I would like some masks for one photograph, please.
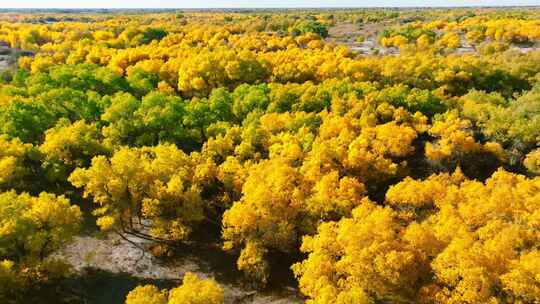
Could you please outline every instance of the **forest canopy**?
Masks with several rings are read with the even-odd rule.
[[[78,274],[70,263],[54,253],[88,232],[117,236],[122,240],[142,239],[148,242],[144,252],[173,262],[183,250],[215,250],[234,258],[240,282],[260,290],[278,285],[280,269],[296,281],[295,290],[307,304],[396,303],[540,303],[540,11],[536,8],[459,8],[453,9],[154,11],[0,13],[0,61],[0,303],[29,303],[47,288],[58,290]],[[122,296],[126,304],[164,304],[235,303],[226,286],[217,278],[187,272],[172,288],[143,283]]]

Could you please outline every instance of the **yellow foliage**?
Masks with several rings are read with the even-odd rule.
[[[184,276],[182,285],[169,291],[169,304],[223,304],[223,288],[216,282],[212,279],[199,279],[195,274],[187,272]]]
[[[182,284],[179,286],[170,290],[159,290],[155,285],[149,285],[139,286],[130,291],[126,299],[125,304],[223,304],[223,289],[214,279],[201,279],[195,274],[188,272],[184,276]]]
[[[98,222],[103,229],[112,228],[113,223],[119,231],[138,230],[133,225],[134,219],[152,219],[152,226],[150,232],[153,237],[176,240],[185,240],[195,224],[200,223],[204,217],[203,202],[201,198],[201,187],[196,183],[193,162],[191,158],[173,145],[161,145],[151,148],[142,148],[138,149],[124,148],[119,150],[110,159],[99,155],[92,160],[92,166],[87,169],[77,168],[68,179],[77,187],[84,187],[85,196],[92,196],[99,207],[94,213],[101,218]]]
[[[353,211],[352,218],[345,218],[337,222],[329,222],[321,224],[316,235],[304,238],[302,251],[310,254],[307,259],[292,267],[299,278],[301,291],[312,299],[312,303],[334,303],[339,297],[340,293],[356,291],[364,292],[368,300],[401,303],[417,302],[426,303],[498,303],[508,299],[516,303],[534,303],[539,300],[537,272],[540,259],[535,245],[540,239],[540,225],[538,209],[540,201],[535,193],[540,185],[540,178],[531,179],[499,170],[484,183],[465,179],[461,173],[433,175],[424,181],[407,179],[392,187],[387,194],[387,200],[395,210],[365,201]],[[404,218],[401,214],[407,206],[418,208],[430,207],[411,219]]]
[[[45,135],[45,139],[43,143],[39,148],[49,162],[59,162],[71,166],[80,166],[85,165],[84,160],[100,154],[104,154],[108,150],[99,142],[99,132],[94,124],[88,124],[83,121],[78,121],[69,125],[59,125],[46,131]]]
[[[301,291],[312,299],[309,303],[349,303],[345,300],[353,295],[359,295],[359,303],[369,303],[374,300],[390,300],[395,303],[405,302],[413,298],[415,291],[411,288],[419,283],[425,268],[421,260],[417,259],[414,250],[406,248],[408,244],[399,238],[401,228],[395,214],[391,209],[379,207],[366,199],[354,210],[352,218],[345,218],[338,222],[332,222],[324,223],[319,226],[317,235],[313,237],[305,237],[301,248],[303,252],[309,253],[308,258],[302,262],[294,265],[293,269],[299,281]]]
[[[446,32],[437,42],[443,46],[448,47],[446,48],[453,49],[458,48],[461,44],[460,37],[457,33],[453,32]]]
[[[483,144],[476,141],[472,134],[471,128],[472,126],[470,121],[459,117],[456,111],[446,113],[444,117],[436,121],[428,132],[439,139],[435,143],[427,142],[425,148],[425,153],[427,158],[437,164],[441,164],[457,162],[463,162],[461,166],[470,166],[470,162],[477,161],[474,158],[486,158],[489,156],[498,162],[503,163],[507,161],[504,150],[497,142],[487,142]],[[467,159],[472,157],[473,159]]]
[[[130,291],[125,301],[125,304],[167,304],[167,293],[159,290],[156,286],[150,285],[146,285],[142,286],[139,286]]]
[[[75,235],[81,220],[81,211],[62,196],[44,193],[37,197],[22,193],[46,191],[77,197],[81,193],[94,203],[93,213],[100,229],[161,241],[154,251],[165,255],[168,246],[207,233],[214,244],[223,241],[223,248],[238,253],[237,267],[260,282],[268,283],[271,264],[275,252],[306,259],[292,267],[308,303],[362,304],[367,303],[540,303],[539,255],[540,229],[539,180],[505,172],[499,166],[518,172],[525,166],[532,175],[540,173],[535,89],[530,90],[540,78],[540,52],[533,47],[540,41],[540,14],[534,9],[497,10],[479,8],[424,11],[371,11],[359,10],[303,11],[256,14],[237,12],[149,12],[138,14],[62,13],[0,14],[0,39],[10,46],[18,63],[0,76],[0,172],[0,189],[12,189],[0,195],[0,303],[12,300],[4,290],[26,294],[22,286],[51,279],[66,269],[47,260],[47,256]],[[223,289],[214,281],[186,274],[183,285],[168,292],[151,285],[138,287],[129,294],[125,303],[223,303]],[[367,54],[358,54],[340,37],[342,25],[362,27],[366,34],[381,25],[381,41]],[[471,55],[458,50],[464,37],[471,46]]]
[[[540,172],[540,149],[535,149],[526,155],[526,157],[523,162],[524,166],[531,172],[535,174],[539,174]]]
[[[78,231],[82,218],[81,212],[78,206],[72,206],[67,198],[43,192],[37,198],[26,193],[20,194],[11,191],[0,194],[0,246],[4,257],[14,258],[18,261],[28,259],[35,259],[42,260],[53,251],[70,240]]]
[[[21,178],[27,172],[27,168],[25,168],[24,162],[28,155],[32,146],[31,144],[24,144],[18,139],[10,139],[5,135],[0,135],[0,186],[3,186],[12,182],[16,181],[16,179]]]

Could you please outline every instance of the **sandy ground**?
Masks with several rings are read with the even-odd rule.
[[[383,55],[399,55],[399,49],[393,47],[389,48],[385,48],[378,43],[378,37],[380,32],[386,27],[393,24],[377,23],[367,23],[359,27],[359,26],[349,22],[340,22],[329,29],[329,37],[325,40],[330,43],[347,46],[352,51],[366,55],[378,54]],[[467,43],[464,37],[461,37],[461,46],[452,52],[459,55],[473,53],[477,52],[477,49]],[[539,49],[540,45],[528,47],[512,45],[510,49],[523,53],[527,53]],[[360,35],[364,37],[365,41],[359,42],[356,40]]]
[[[225,303],[281,304],[292,303],[303,303],[297,292],[294,288],[280,288],[280,290],[266,291],[260,292],[232,281],[226,275],[220,274],[218,270],[214,271],[205,259],[209,259],[208,254],[203,252],[199,255],[195,254],[187,254],[179,258],[175,258],[173,262],[166,263],[157,259],[146,251],[141,250],[148,242],[137,238],[129,237],[130,241],[138,245],[128,242],[113,234],[101,237],[89,236],[77,236],[71,244],[54,254],[50,258],[61,258],[73,266],[77,272],[89,267],[116,274],[128,274],[139,279],[172,280],[180,281],[186,272],[192,272],[203,278],[215,278],[225,289]],[[224,260],[224,265],[230,262]]]
[[[0,55],[0,71],[8,69],[10,65],[9,64],[9,60],[8,62],[9,57],[7,56]]]
[[[380,30],[384,29],[384,25],[380,24],[364,24],[361,28],[352,23],[344,22],[337,24],[329,29],[329,36],[325,41],[332,43],[346,45],[350,49],[359,53],[370,55],[377,51],[382,54],[388,53],[388,50],[379,45],[377,41],[377,37]],[[363,36],[365,40],[362,42],[357,42],[358,36]]]

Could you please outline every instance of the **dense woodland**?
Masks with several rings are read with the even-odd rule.
[[[75,275],[69,264],[49,256],[81,233],[83,222],[92,221],[104,232],[150,240],[147,250],[157,257],[174,259],[174,248],[209,242],[234,255],[246,281],[263,290],[277,268],[292,269],[299,291],[310,304],[419,303],[540,303],[540,176],[540,94],[540,10],[534,8],[481,9],[377,10],[168,11],[162,12],[4,12],[0,13],[0,44],[17,56],[15,63],[0,72],[0,303],[31,303],[40,290]],[[217,281],[188,273],[175,289],[161,289],[152,285],[139,286],[127,295],[125,304],[222,304],[224,291]],[[344,23],[377,31],[351,38],[359,43],[371,39],[376,46],[370,54],[355,53],[345,42],[331,40],[332,29]],[[395,49],[394,54],[382,54],[385,49]],[[465,44],[473,51],[459,52]]]

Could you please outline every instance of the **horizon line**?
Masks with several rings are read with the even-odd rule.
[[[412,6],[403,5],[389,6],[334,6],[330,5],[326,6],[228,6],[202,7],[14,7],[0,8],[0,11],[15,10],[55,10],[59,9],[66,10],[123,10],[121,9],[130,10],[166,10],[183,9],[187,10],[208,9],[325,9],[329,8],[338,9],[344,9],[381,8],[461,8],[504,8],[519,7],[540,8],[540,5],[523,4],[503,5],[505,4],[497,5],[492,4],[486,5],[478,4],[480,5],[468,5],[456,6],[454,5]]]

